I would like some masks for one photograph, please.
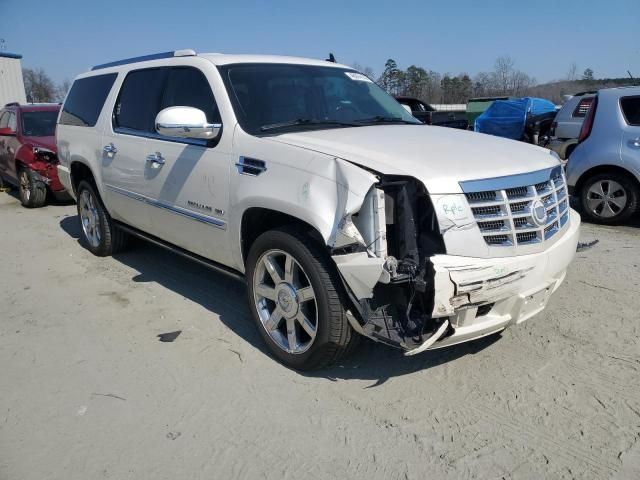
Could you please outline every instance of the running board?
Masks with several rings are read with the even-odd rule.
[[[245,278],[243,274],[229,267],[223,265],[174,245],[164,241],[150,234],[144,232],[120,222],[114,221],[118,228],[127,233],[170,251],[212,269],[217,271],[237,280],[244,282]]]

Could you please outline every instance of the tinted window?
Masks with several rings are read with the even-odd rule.
[[[164,81],[168,69],[155,68],[135,71],[130,72],[123,83],[114,111],[114,123],[116,127],[126,128],[144,132],[154,132],[155,117],[160,110]]]
[[[279,64],[241,64],[220,67],[237,117],[244,130],[254,134],[271,131],[282,123],[296,123],[293,129],[322,128],[331,128],[363,125],[375,118],[388,119],[419,124],[398,102],[365,76],[357,72],[334,67]]]
[[[117,73],[113,73],[80,79],[75,81],[68,95],[62,110],[60,118],[60,123],[65,125],[86,126],[91,127],[95,125],[110,90],[117,76]]]
[[[640,126],[640,96],[635,97],[625,97],[621,98],[620,102],[623,113],[628,124],[635,126]]]
[[[31,112],[22,112],[21,119],[23,134],[29,136],[54,136],[58,111],[33,111]]]
[[[173,106],[187,106],[197,108],[201,110],[205,113],[209,123],[220,123],[220,117],[211,88],[204,74],[195,68],[185,67],[173,67],[169,72],[165,91],[162,102],[161,109]]]

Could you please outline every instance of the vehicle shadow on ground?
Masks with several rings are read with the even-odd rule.
[[[371,388],[381,385],[391,378],[398,377],[429,369],[455,360],[464,356],[476,354],[489,347],[501,338],[501,334],[494,334],[474,341],[436,350],[427,351],[414,356],[405,356],[402,351],[380,344],[368,339],[363,338],[358,348],[347,358],[330,368],[313,372],[301,372],[304,376],[326,378],[330,380],[371,380],[376,382],[365,388]]]
[[[241,339],[268,356],[268,351],[253,323],[247,301],[246,289],[243,283],[142,240],[135,239],[131,249],[113,256],[113,258],[140,273],[131,277],[133,282],[154,282],[200,305],[209,311],[218,315],[221,321]],[[472,355],[488,347],[500,338],[498,334],[477,341],[439,350],[430,351],[411,357],[405,357],[401,351],[364,339],[352,354],[337,364],[323,370],[312,372],[298,372],[304,376],[333,380],[342,379],[372,380],[376,382],[368,388],[382,384],[390,378],[409,374],[434,367],[467,355]],[[65,232],[80,243],[81,229],[78,216],[68,216],[61,220],[60,225]],[[156,335],[157,331],[149,334]]]

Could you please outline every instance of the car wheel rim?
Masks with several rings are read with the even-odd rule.
[[[93,195],[87,190],[83,190],[80,196],[79,203],[80,218],[82,227],[85,237],[91,246],[98,247],[100,243],[101,237],[99,229],[99,215]]]
[[[587,192],[587,205],[590,211],[598,217],[607,218],[612,218],[622,213],[627,204],[627,192],[621,184],[612,180],[600,180],[591,185]]]
[[[25,201],[29,201],[30,200],[31,192],[29,183],[29,179],[27,173],[23,170],[20,174],[20,189],[23,197]]]
[[[318,311],[315,293],[308,277],[301,265],[289,254],[281,250],[267,250],[258,260],[253,280],[254,303],[263,328],[278,347],[287,353],[298,354],[306,352],[312,345],[317,335],[318,319]]]

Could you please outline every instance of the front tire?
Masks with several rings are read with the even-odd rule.
[[[33,171],[26,167],[22,167],[18,173],[18,184],[20,201],[23,206],[27,208],[40,208],[46,203],[47,190],[46,186],[41,181],[37,180]]]
[[[617,173],[603,173],[592,176],[584,182],[580,192],[581,205],[585,214],[590,221],[596,223],[613,225],[623,223],[636,213],[639,208],[640,193],[636,184],[627,177]]]
[[[117,253],[125,248],[128,240],[127,234],[116,226],[110,216],[97,193],[94,185],[84,180],[79,183],[77,190],[77,210],[81,225],[82,237],[86,246],[94,255],[101,256],[108,256]]]
[[[286,366],[299,370],[316,370],[334,363],[346,353],[354,343],[355,335],[348,322],[343,305],[342,285],[328,255],[316,242],[296,228],[287,227],[263,233],[252,245],[247,260],[246,268],[249,300],[253,317],[259,332],[273,355]]]

